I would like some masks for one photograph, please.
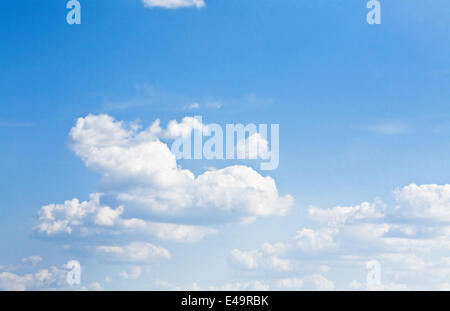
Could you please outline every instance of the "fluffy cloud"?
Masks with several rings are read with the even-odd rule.
[[[201,8],[205,6],[205,4],[204,0],[142,0],[142,4],[143,3],[145,7],[154,8],[152,7],[157,7],[169,9],[174,9],[186,7],[194,7]]]
[[[299,248],[305,251],[318,251],[322,250],[337,247],[333,239],[333,235],[335,234],[335,230],[326,228],[324,229],[316,230],[304,228],[300,230],[296,233],[295,239]]]
[[[21,276],[11,273],[7,272],[2,272],[4,273],[0,273],[0,288],[1,290],[12,291],[24,291],[32,286],[33,282],[33,276],[30,274],[25,275]]]
[[[316,220],[327,223],[331,225],[337,226],[343,224],[353,222],[360,220],[376,219],[383,218],[384,216],[385,205],[381,200],[377,199],[374,203],[364,202],[355,206],[337,206],[333,208],[329,209],[321,209],[313,206],[308,209],[308,213],[312,220]]]
[[[232,166],[206,172],[195,177],[191,171],[178,167],[176,158],[167,145],[166,140],[186,137],[195,131],[204,131],[205,127],[197,118],[185,117],[180,122],[170,121],[166,129],[161,128],[159,119],[145,129],[135,123],[118,122],[108,115],[89,115],[84,118],[79,118],[70,132],[70,146],[74,153],[82,159],[86,167],[101,174],[100,187],[103,193],[94,193],[85,201],[75,198],[59,204],[47,204],[38,210],[38,222],[34,230],[42,237],[55,237],[58,241],[71,236],[70,248],[90,251],[106,262],[122,264],[131,263],[132,267],[119,273],[121,279],[136,280],[142,273],[141,265],[148,265],[157,260],[172,258],[169,250],[148,242],[154,239],[185,243],[198,241],[208,235],[217,234],[217,229],[202,225],[207,224],[216,226],[221,223],[248,222],[260,217],[285,214],[294,200],[289,196],[279,196],[275,182],[271,177],[264,177],[252,168],[245,166]],[[18,289],[47,288],[56,282],[55,271],[43,270],[33,274],[18,275],[6,272],[1,275],[0,284]],[[255,256],[258,267],[286,271],[290,269],[289,261],[279,257],[284,246],[264,244]],[[86,290],[102,290],[101,284],[93,283],[79,289]],[[261,284],[239,284],[240,288],[266,288]],[[37,258],[30,258],[26,262],[38,262]]]
[[[264,243],[260,248],[255,250],[249,251],[244,251],[236,249],[231,251],[231,255],[229,259],[230,263],[236,267],[244,269],[252,270],[259,269],[268,269],[280,271],[287,271],[291,270],[291,265],[289,260],[278,257],[284,254],[289,247],[282,243],[280,243],[273,245],[268,243]]]
[[[159,136],[179,137],[194,130],[202,130],[202,125],[194,118],[184,118],[182,122],[170,121],[166,131],[161,130],[157,121],[148,128],[143,130],[127,126],[122,122],[116,121],[108,115],[91,115],[79,119],[70,134],[73,150],[84,162],[86,166],[102,174],[102,184],[108,194],[114,196],[116,200],[130,208],[152,215],[157,215],[169,218],[201,219],[214,217],[218,220],[244,219],[250,217],[277,215],[283,215],[291,205],[293,200],[290,196],[279,197],[274,180],[270,177],[264,177],[250,167],[244,166],[233,166],[218,170],[206,172],[196,177],[188,170],[178,168],[174,154],[172,154],[167,145],[159,140]]]
[[[425,219],[440,222],[450,222],[450,184],[442,185],[431,184],[419,186],[415,184],[411,184],[395,191],[395,197],[398,204],[395,211],[402,217],[411,218]]]
[[[139,266],[134,266],[130,268],[129,271],[123,271],[119,273],[119,276],[123,279],[133,279],[131,280],[137,279],[141,276],[142,272],[142,268]]]
[[[41,262],[42,260],[43,259],[39,256],[35,255],[21,259],[22,263],[26,264],[30,264],[34,266]]]
[[[215,234],[217,230],[205,227],[152,222],[143,220],[138,218],[126,218],[120,217],[125,209],[121,206],[116,209],[101,204],[100,200],[101,194],[92,194],[90,200],[81,202],[77,199],[73,199],[60,204],[54,204],[43,206],[38,212],[39,222],[36,228],[38,232],[47,236],[64,235],[70,235],[77,234],[81,236],[91,236],[99,233],[115,235],[119,233],[123,234],[128,233],[141,233],[156,237],[162,240],[166,240],[178,242],[195,242],[210,234]]]
[[[4,272],[0,273],[0,290],[14,291],[37,290],[47,289],[58,288],[64,285],[65,281],[66,273],[64,269],[53,266],[47,269],[41,269],[34,273],[30,273],[22,275],[17,274],[8,272]]]
[[[255,133],[250,136],[244,140],[238,142],[236,146],[237,154],[237,158],[254,159],[260,158],[263,159],[267,159],[269,156],[268,142],[261,134]]]
[[[207,133],[207,127],[202,124],[201,120],[194,117],[184,117],[180,123],[175,120],[171,120],[168,124],[167,129],[164,131],[161,130],[161,136],[165,138],[172,139],[180,137],[187,138],[193,131],[197,131]]]
[[[331,289],[335,287],[333,281],[329,283],[317,273],[304,276],[306,271],[314,270],[323,273],[331,268],[341,272],[341,280],[359,270],[359,281],[353,279],[350,288],[360,290],[406,290],[410,288],[409,282],[414,283],[416,289],[439,289],[439,283],[444,288],[450,273],[450,262],[448,255],[450,251],[450,226],[448,222],[449,185],[418,185],[412,184],[395,191],[394,193],[397,204],[395,208],[389,208],[378,198],[372,203],[364,202],[354,206],[338,206],[331,208],[308,207],[311,228],[301,228],[290,241],[284,244],[291,250],[282,257],[289,261],[292,268],[290,272],[296,276],[279,279],[276,286],[281,289]],[[238,266],[236,262],[247,269],[264,274],[263,253],[260,249],[251,251],[233,251],[235,261],[232,266]],[[365,263],[375,260],[379,263],[382,283],[373,285],[365,282],[368,268]],[[322,269],[324,263],[327,267],[326,271]]]
[[[75,227],[82,227],[85,222],[87,221],[100,226],[104,226],[108,227],[112,226],[116,223],[123,211],[123,207],[120,207],[114,210],[107,206],[102,207],[100,204],[100,198],[101,194],[92,194],[89,201],[80,202],[78,199],[74,199],[66,201],[62,204],[52,204],[44,206],[38,211],[39,223],[37,229],[41,232],[51,235],[57,234],[62,232],[71,234]]]

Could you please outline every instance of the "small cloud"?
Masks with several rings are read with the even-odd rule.
[[[23,258],[22,261],[25,264],[30,264],[34,266],[41,262],[42,260],[43,259],[39,256],[28,256],[30,257]]]
[[[128,271],[124,271],[119,273],[119,276],[123,279],[127,280],[129,279],[133,280],[137,279],[141,276],[142,272],[142,268],[139,266],[134,266]]]
[[[211,101],[213,102],[208,102],[207,105],[208,108],[213,109],[220,109],[222,106],[221,102],[217,101]]]
[[[200,108],[200,104],[196,102],[195,103],[189,104],[184,105],[184,110],[191,110],[198,109]]]
[[[408,132],[408,126],[404,123],[388,122],[384,122],[386,123],[381,123],[373,125],[369,127],[369,130],[375,133],[385,135],[396,135],[403,134]]]
[[[204,0],[142,0],[142,2],[145,7],[152,8],[156,7],[168,9],[173,9],[190,7],[194,7],[201,8],[205,6],[205,4]]]

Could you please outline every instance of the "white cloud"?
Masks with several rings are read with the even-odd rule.
[[[195,102],[191,104],[187,104],[183,106],[185,107],[182,107],[186,110],[193,110],[198,109],[200,108],[200,104],[196,102]]]
[[[277,285],[279,288],[291,290],[300,290],[303,288],[304,284],[304,280],[301,278],[286,278],[278,280]]]
[[[338,245],[333,241],[333,236],[336,232],[335,230],[327,228],[316,230],[305,228],[300,230],[296,234],[295,239],[298,247],[303,250],[308,252],[309,251],[318,251],[331,248],[334,248]]]
[[[142,4],[143,3],[145,7],[154,8],[152,7],[157,7],[169,9],[174,9],[188,7],[194,7],[201,8],[205,6],[205,4],[204,0],[142,0]]]
[[[250,136],[244,140],[238,141],[236,146],[237,154],[237,158],[254,159],[259,159],[257,158],[266,159],[269,157],[268,143],[267,139],[263,138],[261,134],[255,133]]]
[[[261,282],[257,280],[254,281],[250,282],[244,282],[228,283],[218,286],[211,286],[210,285],[209,290],[214,291],[266,291],[270,289],[270,286]]]
[[[142,272],[142,268],[139,266],[134,266],[130,268],[129,271],[123,271],[119,273],[119,276],[123,279],[130,279],[134,280],[139,278],[141,276]]]
[[[97,246],[96,251],[100,254],[106,255],[111,258],[121,261],[128,262],[143,262],[141,263],[151,262],[157,259],[170,259],[171,255],[169,251],[164,248],[156,246],[150,243],[142,242],[133,242],[129,244],[124,246]]]
[[[194,131],[198,131],[206,133],[207,129],[202,123],[200,119],[193,117],[184,117],[180,123],[175,120],[171,120],[168,124],[167,129],[163,133],[163,137],[166,138],[172,139],[180,137],[187,137]]]
[[[380,200],[378,199],[373,202],[374,203],[364,202],[358,205],[352,206],[337,206],[330,209],[321,209],[313,206],[308,209],[309,216],[313,219],[318,221],[327,222],[328,224],[336,226],[351,222],[354,222],[359,220],[378,219],[384,217],[385,204]]]
[[[63,286],[65,281],[66,273],[64,269],[52,266],[47,269],[41,269],[34,273],[30,273],[22,275],[17,274],[13,273],[7,272],[0,273],[0,290],[14,291],[37,290],[59,288]]]
[[[34,255],[22,259],[21,261],[25,264],[30,264],[34,266],[41,262],[42,260],[42,258],[40,256]]]
[[[405,284],[392,283],[384,284],[373,284],[361,283],[353,279],[350,283],[349,288],[352,290],[360,290],[381,291],[405,291],[410,290],[408,286]]]
[[[38,212],[39,218],[39,222],[36,228],[37,231],[48,236],[57,235],[70,235],[91,236],[101,232],[105,235],[109,233],[113,235],[116,233],[143,233],[164,240],[179,242],[196,242],[208,235],[217,233],[217,230],[205,227],[152,222],[136,218],[123,218],[121,216],[124,211],[123,207],[113,209],[108,206],[102,205],[100,201],[101,194],[92,194],[89,201],[80,202],[77,198],[67,201],[63,204],[54,204],[43,206]]]
[[[278,280],[277,285],[279,289],[296,290],[311,289],[318,290],[329,291],[334,289],[334,283],[323,276],[319,274],[316,274],[302,278],[295,277],[293,278],[286,278]]]
[[[212,217],[214,214],[216,219],[230,219],[231,215],[242,219],[253,216],[283,215],[292,204],[293,200],[290,195],[279,197],[274,180],[270,177],[264,177],[250,167],[244,166],[232,166],[212,171],[208,171],[196,177],[190,171],[178,168],[175,157],[164,142],[159,141],[158,135],[174,137],[183,136],[193,130],[203,130],[203,125],[196,118],[184,117],[181,123],[170,121],[167,130],[161,132],[156,129],[160,126],[155,122],[150,128],[140,131],[135,128],[127,128],[125,124],[105,115],[90,115],[86,117],[78,119],[76,126],[71,131],[72,148],[76,154],[82,158],[86,166],[102,174],[102,184],[110,195],[114,195],[116,199],[128,209],[135,209],[150,215],[156,214],[170,217],[192,219],[200,217]]]
[[[264,243],[260,249],[249,251],[244,251],[236,249],[232,250],[229,260],[232,265],[239,268],[251,270],[260,269],[269,269],[279,271],[287,271],[291,270],[291,263],[286,259],[281,258],[280,255],[283,255],[286,251],[288,247],[284,244],[280,243],[273,245],[268,243]]]
[[[294,269],[290,270],[291,277],[282,278],[277,283],[277,288],[292,289],[332,289],[337,286],[321,277],[332,267],[333,271],[340,271],[344,280],[347,272],[349,276],[358,270],[361,280],[346,279],[351,289],[364,290],[409,290],[414,283],[414,289],[428,289],[437,288],[440,283],[444,289],[450,274],[450,260],[447,256],[450,249],[450,226],[448,222],[449,185],[418,185],[412,184],[394,192],[397,203],[396,209],[389,208],[378,199],[371,203],[366,202],[353,206],[338,206],[326,209],[311,206],[308,211],[308,217],[316,222],[317,227],[300,229],[292,239],[284,245],[292,249],[283,255],[283,259],[288,260]],[[255,274],[264,274],[263,260],[264,256],[261,249],[250,251],[233,250],[234,259],[233,266],[253,270]],[[381,264],[382,284],[369,286],[365,283],[367,270],[366,263],[375,259]],[[322,272],[304,277],[306,271]],[[319,257],[317,251],[321,252]]]
[[[450,222],[450,184],[442,185],[431,184],[419,186],[415,184],[411,184],[395,191],[395,197],[398,204],[396,210],[402,217],[424,219],[440,222]]]
[[[102,291],[104,290],[102,286],[99,282],[92,282],[86,286],[82,286],[80,290],[83,291]]]
[[[0,273],[0,288],[1,290],[12,291],[24,291],[31,287],[33,284],[33,276],[30,274],[28,274],[21,276],[12,273],[6,272],[2,272],[4,273]]]
[[[315,274],[310,277],[306,279],[311,282],[312,282],[317,290],[325,290],[325,291],[334,289],[334,283],[323,276],[319,274]]]

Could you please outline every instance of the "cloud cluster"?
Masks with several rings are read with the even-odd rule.
[[[38,232],[47,236],[76,235],[84,237],[91,237],[96,234],[101,234],[104,236],[113,236],[119,234],[142,234],[149,237],[155,237],[161,240],[180,242],[195,242],[200,240],[207,235],[218,233],[215,229],[205,227],[146,221],[139,218],[126,218],[122,217],[124,209],[122,205],[115,209],[100,203],[101,194],[92,194],[90,200],[81,202],[77,199],[68,200],[62,204],[52,204],[44,206],[38,211],[39,222],[36,228]]]
[[[246,223],[261,217],[285,214],[294,200],[289,196],[279,196],[275,182],[271,177],[264,177],[252,168],[245,166],[233,166],[207,171],[197,176],[190,171],[180,167],[168,145],[169,140],[187,137],[196,131],[205,132],[205,127],[197,118],[185,117],[179,122],[172,119],[164,130],[157,120],[144,129],[137,123],[124,123],[104,114],[87,116],[79,119],[70,131],[70,148],[83,161],[87,168],[99,173],[101,177],[100,186],[102,193],[91,193],[89,200],[70,199],[60,204],[48,204],[38,209],[38,222],[34,230],[43,238],[58,238],[71,237],[70,244],[78,249],[85,249],[111,262],[137,264],[147,264],[157,260],[167,260],[172,256],[167,249],[153,244],[153,240],[159,240],[185,243],[198,241],[209,235],[217,234],[216,226],[225,223]],[[288,263],[274,255],[260,262],[264,265],[268,264],[282,270],[288,269]],[[122,278],[133,279],[139,274],[135,271],[123,271]]]
[[[192,172],[178,167],[174,156],[166,143],[160,141],[161,137],[176,137],[188,135],[192,131],[204,129],[195,118],[184,117],[182,122],[170,121],[167,130],[161,130],[158,120],[145,130],[134,127],[129,127],[107,115],[89,115],[84,118],[80,118],[70,132],[72,150],[83,160],[87,167],[102,174],[102,184],[108,194],[113,196],[120,204],[124,204],[127,209],[133,209],[145,214],[163,216],[167,219],[199,219],[212,218],[230,220],[243,218],[284,214],[292,203],[292,196],[279,197],[274,180],[270,177],[264,177],[250,167],[244,166],[233,166],[203,173],[196,177]]]
[[[360,267],[363,281],[352,280],[346,289],[404,290],[410,288],[406,284],[412,280],[429,288],[440,289],[445,287],[445,281],[450,275],[450,227],[449,223],[450,199],[450,185],[418,185],[412,184],[394,191],[396,206],[390,209],[378,198],[372,203],[366,202],[353,206],[338,206],[326,209],[310,206],[308,212],[312,227],[299,229],[291,241],[284,243],[290,251],[283,253],[280,259],[290,262],[292,274],[302,270],[320,270],[319,265],[324,263],[332,269],[348,270],[348,267]],[[317,288],[332,289],[332,285],[321,279],[317,273],[311,277],[291,277],[279,279],[277,283],[278,288],[291,289]],[[258,270],[266,269],[271,266],[261,264],[264,253],[260,250],[252,251],[234,250],[230,253],[240,265],[239,269]],[[366,284],[365,280],[366,262],[374,260],[380,263],[384,281],[380,284]],[[237,266],[231,262],[233,267]]]
[[[396,208],[396,211],[401,217],[411,219],[419,219],[440,222],[450,222],[450,185],[435,185],[437,184],[421,185],[412,184],[395,191],[395,197],[398,204]]]
[[[64,286],[66,278],[66,270],[62,267],[51,266],[50,268],[40,269],[33,273],[19,274],[8,271],[0,272],[0,290],[14,291],[39,290],[57,288]],[[42,261],[42,258],[38,256],[30,256],[22,259],[22,263],[32,265],[30,266],[35,266]]]

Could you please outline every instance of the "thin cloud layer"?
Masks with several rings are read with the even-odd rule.
[[[142,2],[145,7],[152,8],[156,7],[168,9],[173,9],[191,7],[201,8],[205,6],[205,4],[204,0],[142,0]]]

